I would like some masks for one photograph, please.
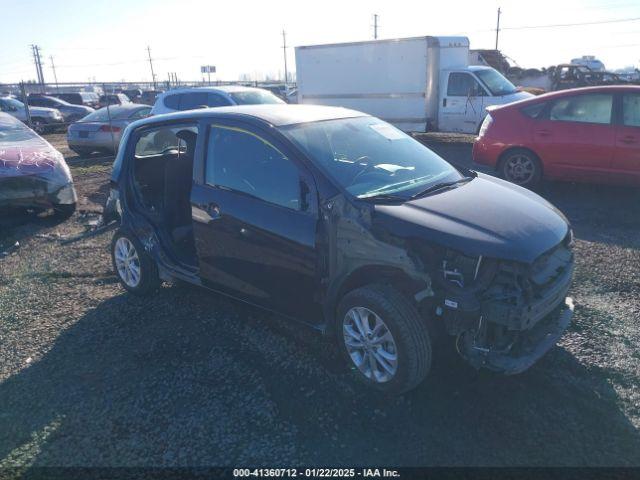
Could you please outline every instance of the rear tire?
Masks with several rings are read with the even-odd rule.
[[[356,379],[385,393],[397,395],[412,389],[419,385],[426,378],[431,366],[431,342],[426,324],[410,300],[389,285],[369,285],[347,293],[340,302],[337,312],[337,338],[340,350],[351,368]]]
[[[539,185],[542,179],[542,166],[540,161],[533,152],[520,148],[507,151],[501,159],[498,170],[501,177],[506,180],[517,185],[527,188],[533,188]]]
[[[136,237],[119,228],[114,235],[112,240],[111,247],[112,264],[115,272],[122,286],[131,293],[141,296],[151,293],[160,287],[161,281],[159,277],[157,265],[153,259],[144,249],[140,242]]]

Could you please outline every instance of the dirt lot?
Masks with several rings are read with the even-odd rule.
[[[108,252],[109,234],[62,247],[54,236],[81,233],[105,200],[110,159],[80,159],[67,152],[81,199],[78,214],[60,226],[47,219],[3,219],[0,224],[0,253],[18,241],[20,246],[0,260],[0,467],[41,465],[160,466],[265,464],[270,465],[640,465],[640,194],[635,190],[560,184],[546,186],[541,193],[561,208],[575,225],[577,268],[572,294],[577,304],[575,322],[560,344],[537,365],[522,375],[507,378],[474,372],[453,357],[437,367],[423,387],[400,398],[386,399],[352,383],[331,346],[312,331],[199,289],[167,285],[149,299],[139,299],[123,292],[112,273]],[[450,162],[470,163],[470,146],[466,138],[430,138],[425,139]],[[49,140],[62,147],[65,138],[53,135]]]

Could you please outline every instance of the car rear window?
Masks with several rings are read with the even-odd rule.
[[[271,93],[271,92],[259,90],[253,91],[246,91],[229,93],[231,97],[238,105],[253,104],[280,104],[285,103],[280,99]]]
[[[544,110],[547,104],[546,102],[542,102],[526,106],[521,108],[521,112],[525,115],[531,118],[539,118],[540,115]]]
[[[132,113],[132,109],[128,108],[124,108],[117,106],[110,106],[108,109],[105,107],[95,111],[91,113],[82,119],[83,122],[108,122],[110,117],[113,120],[129,118]]]

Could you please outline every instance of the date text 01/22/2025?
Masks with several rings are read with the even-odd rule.
[[[233,477],[236,478],[250,477],[293,478],[299,477],[304,478],[355,478],[359,477],[368,478],[396,478],[400,477],[399,471],[390,469],[368,468],[355,469],[353,468],[307,468],[303,469],[291,468],[265,468],[247,469],[239,468],[233,470]]]

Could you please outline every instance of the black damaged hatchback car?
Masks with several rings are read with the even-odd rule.
[[[566,219],[557,209],[534,193],[496,178],[452,166],[416,140],[375,117],[342,108],[298,105],[258,105],[195,110],[147,118],[127,126],[114,166],[111,192],[105,211],[106,220],[119,216],[120,226],[112,241],[112,263],[124,288],[135,294],[150,293],[163,281],[184,280],[307,323],[335,339],[355,375],[372,386],[390,393],[402,393],[418,385],[430,371],[433,342],[452,339],[459,354],[475,367],[511,374],[526,370],[555,344],[571,321],[573,305],[566,295],[573,275],[572,232]]]

